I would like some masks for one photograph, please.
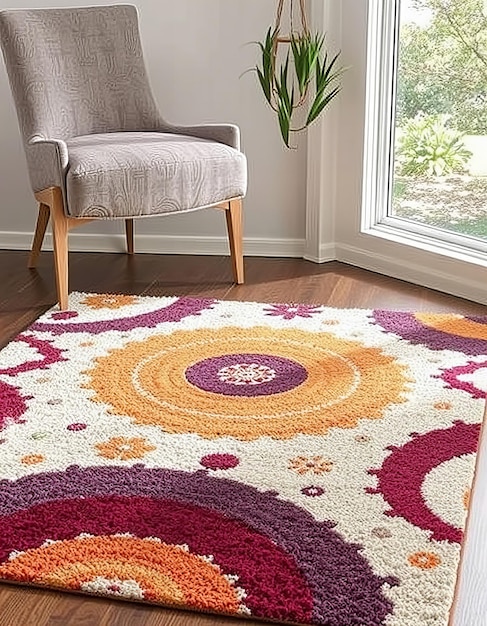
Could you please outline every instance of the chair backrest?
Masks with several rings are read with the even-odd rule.
[[[156,129],[161,122],[148,80],[141,47],[136,7],[129,5],[0,11],[0,39],[23,136],[25,142],[36,136],[48,139],[64,139],[85,134]]]

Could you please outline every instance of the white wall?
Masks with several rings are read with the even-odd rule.
[[[242,131],[243,148],[249,160],[249,190],[245,205],[245,236],[248,241],[247,252],[263,253],[267,250],[299,253],[305,234],[306,184],[306,140],[303,136],[299,142],[299,150],[289,152],[282,147],[276,120],[259,92],[255,75],[238,76],[257,61],[258,47],[246,44],[262,38],[274,18],[276,0],[133,0],[139,10],[141,31],[147,66],[156,98],[166,119],[178,123],[220,122],[227,121],[237,123]],[[0,209],[0,247],[20,247],[27,243],[34,228],[36,208],[30,189],[14,108],[4,68],[0,61],[0,185],[2,205]],[[203,238],[225,237],[224,221],[219,211],[207,210],[197,213],[138,221],[137,228],[138,234],[182,236],[181,251],[187,251],[188,241],[184,237],[198,236]],[[0,8],[10,8],[104,4],[110,3],[76,0],[0,0]],[[83,227],[72,236],[72,249],[78,248],[81,240],[76,233],[120,233],[122,225],[102,223]],[[146,249],[164,250],[164,240],[147,239]],[[101,246],[103,239],[89,238],[85,246]],[[177,249],[179,240],[173,240],[171,249]],[[251,240],[263,237],[263,242]]]

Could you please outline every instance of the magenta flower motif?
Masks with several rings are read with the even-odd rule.
[[[286,320],[290,320],[297,317],[310,318],[315,314],[322,312],[322,308],[314,305],[300,304],[294,304],[273,304],[268,308],[265,309],[266,314],[270,316],[281,316]]]

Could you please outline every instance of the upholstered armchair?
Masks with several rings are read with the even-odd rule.
[[[60,309],[68,308],[68,230],[93,220],[125,219],[128,254],[133,254],[134,218],[185,212],[214,206],[225,211],[235,282],[242,283],[244,279],[242,248],[241,201],[246,192],[247,178],[246,158],[240,150],[239,129],[232,125],[172,126],[161,117],[148,82],[141,46],[136,8],[128,4],[96,7],[0,11],[0,39],[23,139],[31,185],[39,205],[39,214],[28,267],[35,267],[49,219],[52,223],[56,280]]]

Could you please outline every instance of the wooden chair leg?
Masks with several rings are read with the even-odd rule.
[[[134,254],[134,219],[126,219],[125,222],[126,242],[127,248],[127,252],[130,256]]]
[[[49,206],[43,203],[40,203],[35,233],[31,251],[28,262],[28,268],[36,268],[38,259],[41,250],[46,230],[50,217],[50,210]]]
[[[237,284],[244,284],[243,242],[242,217],[242,199],[236,199],[229,202],[228,208],[225,212],[230,249],[234,278]]]
[[[61,310],[68,310],[68,233],[70,229],[92,222],[94,218],[78,218],[68,217],[65,213],[64,209],[63,194],[60,187],[50,187],[35,193],[35,197],[41,205],[46,205],[51,216],[54,250],[55,272],[59,306]],[[37,234],[41,229],[38,224],[35,241],[37,240]],[[37,248],[34,244],[33,251]]]
[[[68,239],[69,221],[64,212],[62,193],[59,188],[52,188],[52,202],[51,207],[54,250],[55,271],[59,306],[62,311],[68,309]]]

